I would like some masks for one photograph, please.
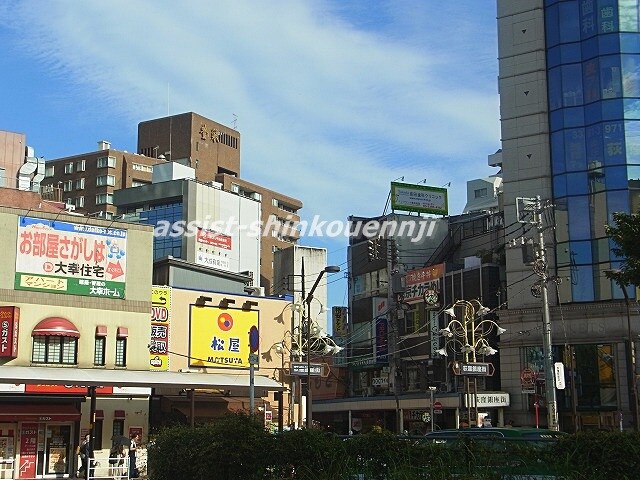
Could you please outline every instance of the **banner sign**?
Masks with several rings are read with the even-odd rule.
[[[35,478],[36,472],[37,441],[38,437],[38,423],[22,423],[20,431],[20,448],[19,479],[31,479]]]
[[[440,264],[409,271],[405,276],[405,292],[403,301],[410,304],[424,301],[425,292],[432,290],[439,292],[440,288],[440,280],[444,275],[445,271],[444,264]],[[428,306],[437,308],[437,304],[431,304]]]
[[[18,340],[19,330],[20,308],[13,306],[2,306],[0,309],[0,358],[17,358],[18,354]]]
[[[214,231],[198,228],[196,240],[201,243],[211,246],[220,248],[228,250],[232,250],[232,237]]]
[[[118,298],[123,299],[125,295],[127,230],[47,220],[20,216],[18,220],[18,234],[16,260],[15,289],[99,297]]]
[[[189,359],[189,367],[227,368],[250,368],[249,358],[251,354],[257,354],[259,350],[259,312],[255,310],[247,310],[209,306],[201,306],[190,305]]]
[[[151,294],[152,307],[151,308],[151,328],[149,350],[149,368],[153,371],[167,371],[169,366],[168,361],[169,335],[171,311],[171,287],[161,286],[153,286]]]
[[[391,206],[393,210],[448,215],[448,192],[446,188],[441,188],[423,185],[409,184],[397,182],[391,182]]]

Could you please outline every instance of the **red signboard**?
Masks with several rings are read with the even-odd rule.
[[[424,301],[424,295],[427,290],[439,290],[439,281],[444,275],[444,264],[439,264],[428,267],[418,269],[407,272],[405,278],[405,285],[406,289],[403,301],[407,303],[414,303]]]
[[[232,237],[212,231],[206,230],[199,228],[197,232],[197,240],[198,242],[228,250],[232,250]]]
[[[53,393],[58,394],[63,394],[88,395],[88,386],[72,385],[55,385],[33,384],[27,384],[25,387],[25,393],[36,393],[49,394]],[[96,394],[109,395],[113,394],[113,389],[112,385],[107,387],[96,387]]]
[[[20,452],[19,477],[21,479],[30,479],[35,478],[36,470],[37,443],[38,429],[38,424],[34,423],[23,423],[21,427]]]
[[[7,358],[17,358],[18,354],[18,341],[19,325],[20,311],[19,307],[9,306],[2,306],[0,309],[0,357]]]

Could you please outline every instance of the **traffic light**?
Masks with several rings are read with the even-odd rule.
[[[379,258],[379,239],[373,239],[367,241],[368,256],[368,260],[371,261],[380,259]]]

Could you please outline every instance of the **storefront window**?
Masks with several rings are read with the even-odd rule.
[[[122,367],[126,366],[126,351],[127,339],[124,337],[120,337],[116,339],[116,354],[115,365]]]

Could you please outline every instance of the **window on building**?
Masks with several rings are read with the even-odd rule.
[[[128,329],[124,327],[118,327],[117,335],[116,340],[116,352],[115,365],[119,367],[126,367],[126,353],[127,345]]]
[[[64,173],[67,174],[72,174],[74,171],[74,163],[72,162],[68,163],[66,163],[64,167]]]
[[[278,199],[274,198],[272,200],[272,206],[278,207],[279,205]]]
[[[106,362],[105,356],[106,350],[106,336],[102,335],[98,330],[95,337],[94,362],[94,366],[105,366]]]
[[[77,364],[77,338],[68,336],[46,335],[34,335],[33,340],[32,363],[67,364],[72,365]]]
[[[84,177],[82,178],[76,179],[75,184],[75,189],[77,190],[81,190],[85,188],[85,179]]]
[[[85,202],[85,198],[84,196],[80,196],[75,199],[75,206],[78,208],[84,208]]]
[[[482,188],[474,190],[474,195],[476,199],[479,198],[483,198],[488,196],[488,190],[485,186],[485,188]]]
[[[6,183],[6,171],[4,168],[0,168],[0,187],[8,187],[8,185]]]
[[[96,182],[97,186],[115,186],[115,176],[111,175],[101,175],[96,177]]]
[[[231,189],[230,187],[231,192],[235,193],[239,193],[239,186],[236,184],[231,183]]]
[[[69,192],[73,190],[73,182],[72,180],[68,180],[63,183],[63,191],[65,192]]]
[[[110,157],[101,157],[97,158],[96,163],[97,168],[104,168],[108,167],[111,168],[115,168],[116,164],[116,158],[114,157],[108,156]]]
[[[124,419],[114,419],[113,422],[113,430],[112,435],[113,437],[120,436],[124,436]]]
[[[83,160],[76,161],[76,171],[78,172],[82,172],[86,170],[86,162],[83,158]]]
[[[132,183],[132,187],[137,187],[147,185],[151,183],[151,182],[142,181],[138,180],[133,180]]]
[[[54,176],[55,168],[55,166],[53,165],[49,165],[45,166],[45,178],[49,178]]]
[[[107,204],[113,204],[113,194],[108,193],[110,194],[100,194],[96,195],[96,205]]]

